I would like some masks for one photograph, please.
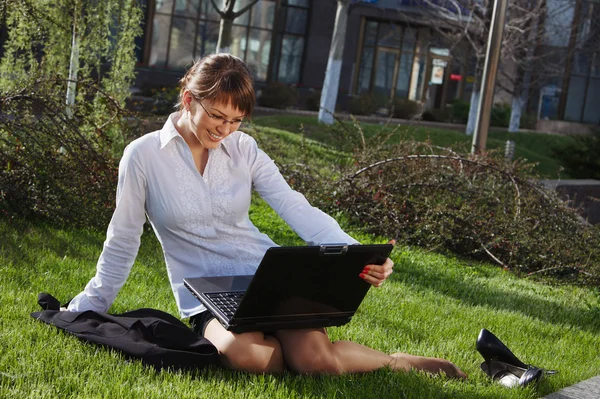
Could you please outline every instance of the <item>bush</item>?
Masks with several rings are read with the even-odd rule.
[[[370,115],[374,113],[378,108],[375,100],[372,95],[368,94],[362,94],[356,95],[350,97],[348,102],[349,112],[353,115]]]
[[[116,102],[105,99],[104,104],[108,121],[101,125],[95,120],[93,111],[85,106],[76,107],[71,118],[67,117],[63,100],[55,99],[55,93],[64,92],[65,82],[44,86],[38,82],[21,90],[0,95],[2,110],[0,114],[0,212],[10,219],[17,217],[43,219],[58,225],[100,228],[105,229],[113,210],[117,177],[117,154],[121,153],[123,142],[115,143],[115,138],[123,134],[128,127],[121,124],[126,115]]]
[[[408,99],[400,98],[396,98],[393,103],[392,108],[392,115],[394,118],[407,119],[412,119],[417,118],[421,114],[422,110],[422,106],[417,102]]]
[[[430,109],[424,111],[421,116],[421,120],[425,121],[440,122],[446,122],[450,121],[450,113],[448,109]]]
[[[511,107],[509,104],[503,103],[501,104],[494,104],[491,111],[490,118],[490,125],[497,127],[508,127],[510,122],[511,111]]]
[[[387,144],[385,138],[390,136],[390,132],[384,131],[366,140],[358,123],[345,124],[343,129],[331,130],[344,136],[344,143],[351,142],[353,150],[345,162],[337,162],[338,170],[318,170],[308,163],[281,166],[281,170],[295,187],[301,189],[312,203],[333,214],[342,212],[349,217],[351,222],[376,235],[398,239],[405,244],[416,245],[440,251],[449,251],[472,259],[490,261],[523,276],[545,277],[570,282],[596,284],[600,283],[600,226],[590,226],[582,222],[577,212],[560,199],[554,191],[548,191],[539,184],[532,165],[519,161],[512,162],[505,160],[501,153],[482,155],[460,154],[449,148],[440,148],[426,143],[409,140],[394,144]]]
[[[295,89],[281,82],[272,82],[262,89],[258,101],[259,105],[266,107],[279,109],[283,109],[297,105],[298,99],[298,95]]]
[[[537,127],[537,116],[535,113],[529,112],[528,113],[524,113],[521,115],[520,124],[520,128],[523,129],[535,130]]]
[[[562,165],[565,169],[565,173],[574,178],[585,179],[600,179],[600,128],[592,134],[572,135],[572,143],[551,149],[555,156],[560,160]]]
[[[305,109],[312,111],[319,111],[320,109],[321,91],[319,90],[313,90],[311,89],[305,101]]]
[[[468,123],[469,114],[470,110],[470,102],[462,100],[457,99],[452,102],[450,106],[450,118],[451,122],[464,124]]]

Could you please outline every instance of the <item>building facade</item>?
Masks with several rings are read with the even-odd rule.
[[[469,46],[451,43],[425,22],[419,24],[418,10],[411,0],[372,0],[354,3],[350,6],[340,82],[340,102],[349,95],[371,94],[381,106],[398,97],[421,102],[429,109],[443,108],[456,99],[469,100],[475,79],[475,60]],[[547,14],[540,22],[540,29],[544,30],[543,40],[536,44],[536,51],[545,56],[539,67],[540,72],[528,89],[528,111],[536,114],[541,119],[552,119],[600,125],[600,32],[594,21],[600,21],[600,4],[595,0],[547,0]],[[334,25],[337,2],[332,0],[260,0],[254,7],[234,21],[233,41],[229,51],[245,60],[252,70],[258,88],[272,80],[294,85],[300,89],[320,89],[323,83]],[[219,30],[219,17],[209,0],[141,0],[146,7],[145,32],[139,43],[137,87],[173,86],[193,60],[215,51]],[[238,0],[237,9],[244,7],[249,0]],[[552,74],[543,72],[546,65],[552,65]]]

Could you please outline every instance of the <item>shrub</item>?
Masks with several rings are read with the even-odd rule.
[[[258,100],[259,105],[271,108],[283,109],[297,105],[298,99],[298,95],[295,89],[281,82],[271,82],[261,90]]]
[[[368,94],[362,94],[356,95],[350,97],[348,102],[349,112],[353,115],[370,115],[374,113],[378,108],[375,100],[372,95]]]
[[[457,99],[452,102],[450,106],[450,118],[451,122],[465,124],[468,122],[469,115],[470,109],[470,102],[462,100]]]
[[[473,259],[490,261],[520,275],[559,279],[563,281],[596,284],[600,283],[600,226],[590,226],[583,223],[575,210],[570,208],[552,191],[548,191],[538,184],[532,165],[519,161],[506,161],[500,153],[482,155],[460,154],[449,148],[438,148],[426,142],[404,141],[393,145],[385,142],[391,132],[383,130],[379,135],[366,139],[356,121],[352,125],[346,124],[336,131],[344,136],[345,150],[353,148],[345,162],[337,162],[337,170],[317,170],[309,162],[291,165],[282,164],[281,170],[314,204],[333,214],[342,212],[349,217],[351,222],[378,236],[396,238],[407,245],[416,245],[441,251],[449,251]]]
[[[319,111],[320,109],[321,91],[319,90],[313,90],[311,89],[308,95],[305,100],[305,109],[312,111]]]
[[[557,158],[560,159],[562,165],[565,169],[566,173],[574,178],[587,179],[600,179],[600,129],[598,129],[592,134],[573,135],[571,143],[552,149],[552,151]]]
[[[58,225],[105,228],[113,210],[117,175],[117,159],[115,154],[121,152],[115,145],[114,139],[129,128],[121,123],[125,114],[118,104],[107,99],[103,105],[111,118],[102,125],[97,124],[92,111],[86,106],[75,108],[72,117],[66,117],[64,102],[55,98],[55,92],[64,92],[65,85],[56,81],[46,87],[38,83],[14,92],[0,94],[1,111],[0,116],[0,212],[10,219],[17,217],[43,219]],[[122,151],[122,142],[117,145]]]
[[[407,99],[401,98],[396,98],[393,103],[392,108],[392,115],[394,118],[407,119],[412,119],[417,118],[421,114],[422,110],[422,106],[418,102]]]
[[[427,121],[438,122],[446,122],[450,121],[450,114],[448,109],[430,109],[424,111],[421,116],[421,120]]]
[[[504,103],[499,104],[494,104],[491,111],[490,118],[490,125],[498,127],[508,127],[510,122],[511,110],[511,105]]]
[[[535,130],[537,127],[537,118],[536,114],[531,112],[526,112],[528,113],[524,113],[521,115],[520,124],[520,128],[524,129]]]

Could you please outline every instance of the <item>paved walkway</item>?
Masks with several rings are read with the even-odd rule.
[[[557,392],[548,395],[542,398],[544,399],[596,399],[600,398],[600,376],[596,376],[569,387],[567,387]]]

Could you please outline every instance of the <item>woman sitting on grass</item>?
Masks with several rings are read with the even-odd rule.
[[[343,231],[335,220],[309,204],[303,196],[290,188],[271,159],[259,149],[253,138],[237,130],[245,117],[251,115],[255,101],[252,78],[247,66],[239,59],[226,53],[206,57],[195,63],[180,81],[179,111],[171,114],[162,129],[143,136],[127,146],[120,163],[116,205],[95,275],[82,292],[71,301],[68,310],[106,312],[127,278],[137,253],[144,224],[147,216],[162,246],[172,289],[182,317],[189,317],[193,329],[215,344],[224,367],[256,373],[278,373],[288,367],[296,372],[336,374],[366,372],[388,366],[398,370],[418,369],[434,373],[444,373],[451,377],[465,377],[464,373],[449,361],[398,353],[389,355],[350,341],[331,342],[324,328],[276,331],[271,334],[256,332],[237,334],[227,331],[183,286],[183,277],[253,274],[267,249],[277,245],[250,222],[249,213],[252,187],[280,215],[301,238],[310,244],[341,242],[353,244],[358,242]],[[378,288],[392,272],[393,262],[388,258],[383,265],[370,265],[359,277]]]

